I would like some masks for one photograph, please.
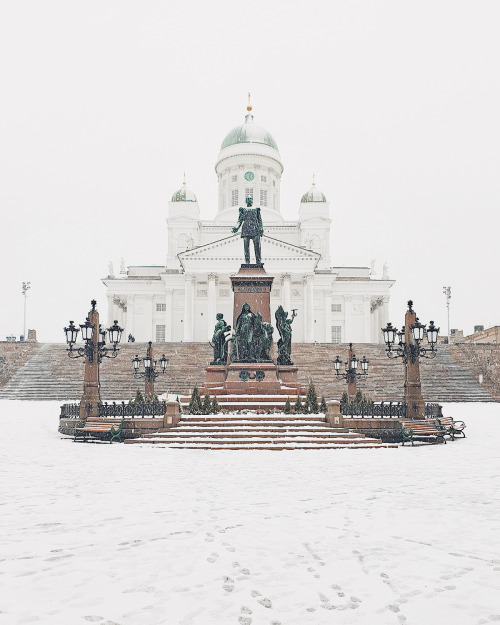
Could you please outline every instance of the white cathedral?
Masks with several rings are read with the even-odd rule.
[[[332,267],[330,255],[330,207],[324,195],[314,184],[301,198],[297,221],[284,220],[280,210],[280,187],[283,165],[276,141],[268,131],[255,123],[249,103],[244,123],[233,128],[223,140],[215,167],[219,185],[218,210],[213,220],[202,222],[196,195],[184,184],[173,195],[169,203],[167,220],[168,236],[167,258],[164,266],[122,266],[119,278],[114,276],[111,266],[108,277],[102,280],[107,288],[109,325],[115,320],[138,341],[171,342],[205,342],[211,339],[218,311],[232,325],[233,297],[229,276],[237,273],[243,261],[243,242],[239,233],[233,234],[232,229],[237,223],[240,206],[246,207],[245,198],[252,197],[254,207],[260,206],[265,232],[261,239],[262,259],[266,272],[274,278],[271,294],[271,316],[281,303],[285,311],[298,310],[293,326],[293,342],[364,343],[382,343],[381,329],[388,321],[389,290],[394,282],[388,278],[386,265],[381,279],[376,278],[373,267]]]

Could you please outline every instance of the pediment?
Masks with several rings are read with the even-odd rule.
[[[232,269],[236,272],[244,261],[243,242],[240,234],[236,233],[228,237],[179,253],[178,257],[185,271],[206,271],[219,269],[223,270]],[[281,270],[299,270],[310,271],[314,269],[321,257],[319,253],[264,235],[261,239],[261,254],[265,267],[270,269],[275,267]],[[250,242],[251,256],[253,260],[253,244]]]

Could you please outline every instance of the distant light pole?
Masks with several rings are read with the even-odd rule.
[[[24,297],[24,314],[23,335],[23,340],[26,341],[26,307],[27,291],[31,288],[30,283],[31,282],[23,282],[22,285],[22,293]]]
[[[161,374],[165,374],[168,361],[164,353],[159,361],[162,369],[158,372],[156,371],[157,363],[153,358],[152,342],[149,340],[146,357],[142,360],[144,367],[144,371],[139,370],[141,361],[137,354],[133,360],[132,358],[134,376],[141,376],[145,378],[145,399],[154,399],[154,380]]]
[[[120,341],[123,329],[119,327],[115,319],[113,326],[106,330],[102,329],[99,323],[99,314],[96,308],[96,301],[92,300],[91,305],[92,307],[84,324],[80,324],[82,338],[85,342],[85,346],[77,348],[74,352],[73,347],[76,342],[79,329],[75,326],[73,320],[64,330],[68,347],[68,357],[73,358],[85,357],[84,388],[81,400],[79,413],[80,419],[98,416],[98,406],[100,402],[100,390],[99,367],[103,357],[114,358],[118,355],[117,345]],[[112,349],[105,347],[107,331],[109,340],[112,345]]]
[[[412,307],[414,303],[410,300],[408,304],[408,310],[405,315],[405,324],[400,332],[389,323],[386,328],[382,328],[385,342],[387,346],[386,350],[388,358],[402,358],[405,368],[404,398],[407,408],[407,418],[418,419],[425,419],[425,405],[422,397],[419,364],[419,357],[432,359],[436,357],[437,353],[435,349],[440,328],[435,327],[432,320],[426,330],[426,324],[421,324]],[[430,349],[419,346],[426,332]],[[398,340],[398,346],[394,349],[397,334]]]
[[[353,352],[352,343],[349,343],[348,361],[344,363],[345,369],[345,373],[340,373],[342,363],[337,355],[336,359],[333,363],[335,372],[337,376],[342,376],[347,381],[348,389],[348,400],[349,402],[353,401],[356,395],[356,380],[359,375],[367,376],[369,362],[364,355],[362,362],[358,360]],[[358,370],[358,364],[361,364],[361,374]]]
[[[451,291],[451,287],[447,286],[449,287],[443,287],[443,293],[445,294],[446,300],[447,309],[448,323],[448,344],[450,344],[450,309]]]

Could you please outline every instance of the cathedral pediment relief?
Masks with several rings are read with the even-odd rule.
[[[234,272],[244,260],[243,242],[239,233],[233,235],[202,246],[191,249],[178,254],[179,260],[185,271],[204,270],[208,265],[212,268],[221,270],[227,266]],[[262,258],[265,267],[268,271],[272,268],[286,264],[290,269],[294,268],[308,270],[314,269],[321,257],[319,253],[264,235],[261,240]]]

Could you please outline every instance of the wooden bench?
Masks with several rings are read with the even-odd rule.
[[[110,443],[116,440],[121,443],[121,436],[124,418],[120,417],[115,418],[109,417],[88,417],[84,426],[79,428],[75,428],[74,442],[80,437],[85,441],[89,438],[94,438],[100,440],[108,438]]]
[[[446,417],[442,416],[435,420],[436,427],[442,429],[445,433],[445,434],[450,436],[452,440],[455,440],[455,436],[460,434],[465,437],[464,429],[466,426],[464,421],[459,420],[455,421],[452,417]]]
[[[445,437],[445,433],[442,428],[437,427],[434,421],[424,419],[420,420],[403,421],[400,423],[401,427],[401,432],[403,440],[402,445],[404,446],[405,442],[411,442],[412,446],[415,440],[421,440],[426,442],[441,443],[446,443]]]

